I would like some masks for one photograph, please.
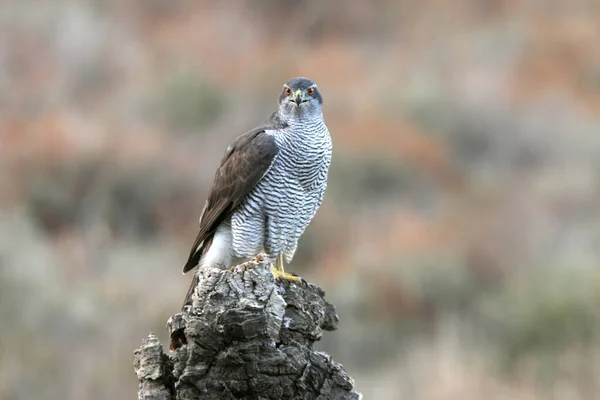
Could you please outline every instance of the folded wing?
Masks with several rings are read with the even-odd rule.
[[[197,266],[201,257],[210,246],[214,234],[218,226],[229,217],[267,172],[278,152],[278,148],[272,136],[265,132],[266,127],[261,127],[240,136],[227,150],[216,173],[215,178],[200,218],[200,229],[189,255],[188,260],[182,269],[185,273]]]

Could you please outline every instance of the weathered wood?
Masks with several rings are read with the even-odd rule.
[[[360,399],[360,395],[353,391],[354,383],[339,364],[333,361],[329,355],[312,349],[314,342],[320,339],[324,330],[336,330],[337,318],[333,306],[325,301],[323,290],[315,286],[304,287],[294,284],[275,282],[269,270],[270,266],[263,255],[254,260],[237,267],[231,271],[204,267],[200,272],[199,283],[193,294],[193,304],[169,319],[168,324],[172,351],[169,357],[164,355],[156,337],[151,335],[135,353],[135,369],[140,381],[138,399],[304,399]]]
[[[144,341],[142,346],[134,352],[134,369],[139,381],[138,398],[146,400],[169,400],[174,399],[174,391],[172,371],[172,365],[169,359],[163,352],[162,345],[155,335],[151,334]]]

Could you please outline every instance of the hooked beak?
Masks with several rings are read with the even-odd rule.
[[[301,90],[297,90],[294,94],[293,99],[290,101],[293,102],[298,106],[300,106],[301,103],[305,101],[304,96]]]

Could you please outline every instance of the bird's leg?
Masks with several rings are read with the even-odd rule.
[[[283,253],[279,253],[275,261],[275,268],[276,270],[281,272],[284,273],[283,262]]]
[[[271,268],[271,272],[276,280],[284,280],[296,283],[302,286],[308,286],[308,285],[305,279],[295,274],[291,273],[285,273],[283,266],[283,255],[281,252],[277,257],[275,261],[275,266]]]

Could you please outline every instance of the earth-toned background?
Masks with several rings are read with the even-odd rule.
[[[179,273],[197,230],[197,221],[218,161],[232,139],[263,121],[274,109],[282,83],[299,74],[315,80],[325,98],[325,117],[335,143],[326,201],[303,237],[290,270],[323,287],[340,315],[340,330],[326,334],[318,346],[343,364],[367,399],[592,399],[600,390],[600,2],[589,0],[551,1],[486,0],[224,1],[158,0],[4,1],[0,10],[0,399],[136,399],[137,382],[131,366],[132,352],[151,330],[166,343],[165,320],[180,308],[190,277]]]

